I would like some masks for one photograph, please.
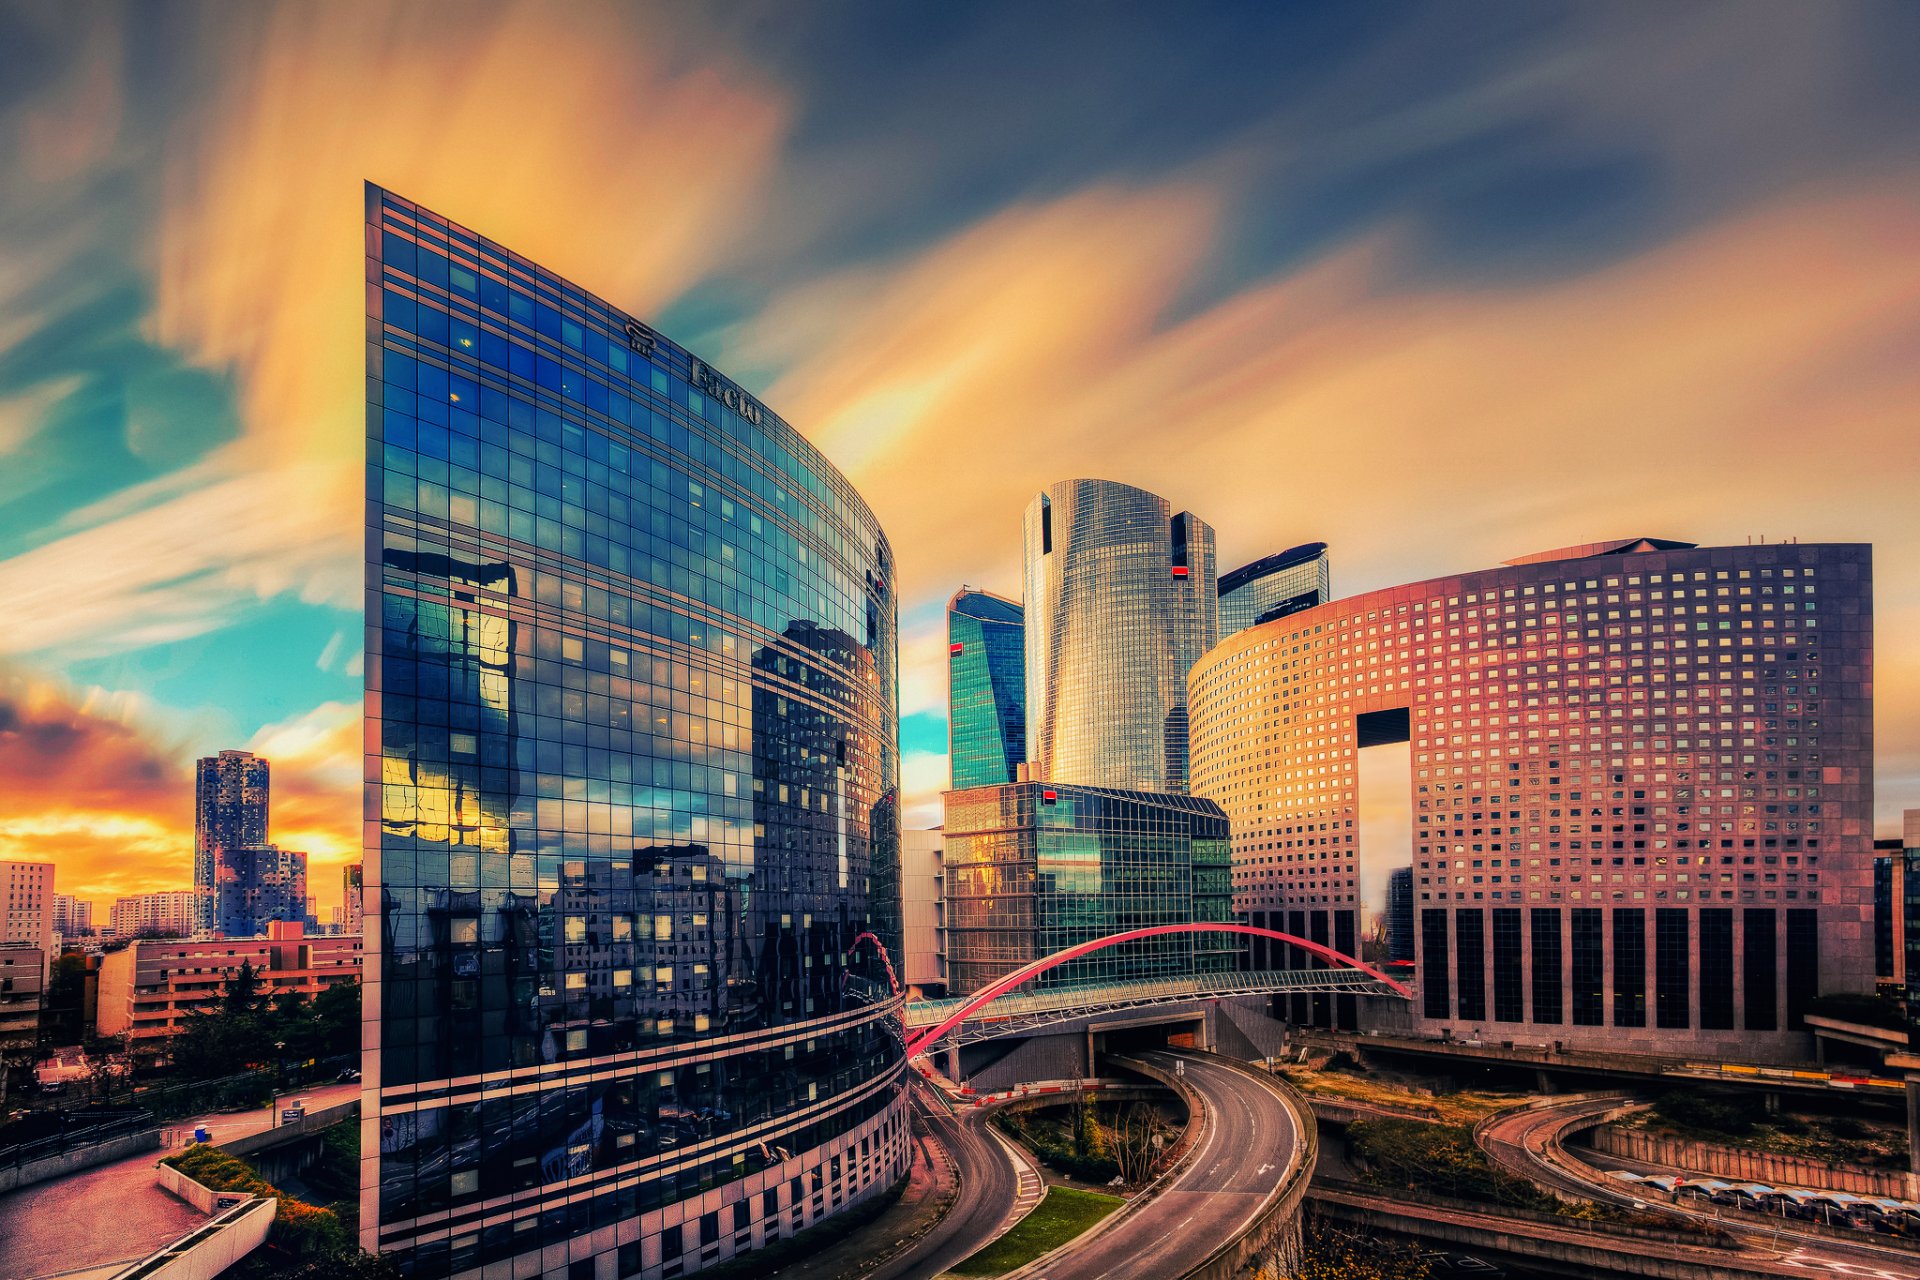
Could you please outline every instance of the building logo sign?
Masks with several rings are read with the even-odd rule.
[[[691,359],[690,380],[694,388],[734,411],[753,426],[763,425],[765,413],[763,406],[739,387],[719,374],[712,367],[697,359]],[[649,358],[655,356],[659,339],[655,331],[637,320],[628,319],[624,327],[629,349]]]
[[[753,425],[758,426],[763,423],[764,411],[760,404],[736,385],[727,380],[702,361],[695,359],[691,362],[690,380],[695,389],[715,399]]]
[[[650,357],[654,353],[657,342],[657,336],[650,328],[636,320],[630,319],[626,322],[624,329],[630,350]]]

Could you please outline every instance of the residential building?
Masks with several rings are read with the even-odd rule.
[[[308,936],[300,922],[272,922],[263,938],[142,939],[102,956],[98,983],[96,1026],[99,1036],[127,1035],[135,1049],[156,1044],[183,1030],[188,1015],[218,1005],[229,979],[245,964],[257,971],[261,996],[293,992],[309,998],[332,986],[362,979],[362,950],[359,938]]]
[[[954,789],[1013,782],[1026,758],[1026,721],[1023,612],[1019,604],[991,593],[963,587],[950,601],[947,610],[950,672],[949,739],[950,782]]]
[[[1324,604],[1331,600],[1330,565],[1326,543],[1312,542],[1272,554],[1221,575],[1218,580],[1219,637],[1223,640],[1251,626]]]
[[[220,860],[223,852],[256,849],[269,845],[270,762],[243,750],[223,750],[215,756],[199,759],[196,768],[196,829],[193,878],[199,901],[196,929],[211,931],[219,928]],[[247,878],[246,868],[236,865],[233,874]]]
[[[92,936],[92,902],[69,895],[55,893],[53,897],[53,931],[60,940],[75,940]]]
[[[1035,778],[1097,787],[1172,792],[1188,789],[1187,671],[1218,639],[1214,531],[1190,512],[1172,513],[1166,499],[1131,486],[1101,480],[1077,479],[1055,483],[1032,499],[1024,518],[1027,756]]]
[[[1419,997],[1412,1024],[1426,1035],[1556,1042],[1577,1048],[1791,1059],[1808,1053],[1803,1016],[1818,993],[1872,991],[1872,620],[1870,547],[1787,543],[1714,548],[1643,537],[1560,549],[1485,570],[1366,593],[1254,626],[1227,640],[1192,672],[1195,791],[1220,801],[1233,822],[1236,910],[1247,920],[1352,950],[1362,901],[1356,755],[1374,743],[1409,742],[1412,842],[1401,861],[1415,873]],[[1354,1025],[1353,997],[1340,997],[1332,1016]]]
[[[947,970],[951,995],[969,995],[1021,965],[1077,944],[1138,927],[1232,920],[1231,848],[1226,814],[1212,801],[1193,796],[1057,783],[1024,782],[945,793],[944,863]],[[1238,968],[1239,939],[1227,934],[1177,934],[1115,945],[1037,976],[1027,991],[1228,971]]]
[[[4,887],[4,916],[0,916],[0,944],[17,943],[37,948],[46,964],[56,955],[54,898],[55,866],[51,863],[27,861],[0,861],[0,886]]]
[[[49,957],[40,947],[28,943],[0,942],[0,1050],[33,1050],[38,1042]],[[0,1092],[4,1092],[4,1080],[0,1080]]]
[[[194,890],[173,890],[123,896],[113,902],[109,912],[110,930],[115,939],[143,937],[187,937],[196,933],[201,897]]]
[[[642,322],[502,246],[372,185],[366,194],[369,508],[365,669],[370,815],[364,865],[370,924],[363,1106],[368,1135],[360,1239],[416,1277],[655,1277],[690,1274],[798,1232],[893,1186],[911,1160],[897,995],[868,933],[902,953],[895,572],[888,543],[866,502],[815,448],[738,384]]]
[[[305,853],[269,845],[220,849],[216,867],[215,931],[227,937],[252,937],[264,934],[271,922],[305,922],[308,914]]]
[[[363,886],[362,863],[356,862],[343,867],[343,905],[341,911],[341,932],[357,936],[363,932]]]

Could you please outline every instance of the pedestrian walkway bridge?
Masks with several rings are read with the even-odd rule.
[[[1005,1036],[1030,1034],[1046,1027],[1093,1015],[1225,997],[1312,993],[1398,996],[1391,985],[1362,970],[1347,968],[1223,972],[1183,978],[1115,982],[1001,996],[969,1013],[940,1039],[944,1045],[959,1046]],[[911,1035],[938,1027],[970,1002],[968,998],[912,1001],[905,1006],[905,1021]]]

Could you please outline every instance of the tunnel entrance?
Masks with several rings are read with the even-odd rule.
[[[1095,1063],[1100,1054],[1109,1052],[1124,1055],[1165,1048],[1210,1048],[1204,1013],[1194,1012],[1175,1016],[1097,1022],[1088,1026],[1087,1034]]]

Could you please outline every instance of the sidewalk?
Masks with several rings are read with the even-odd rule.
[[[794,1262],[773,1273],[780,1280],[852,1280],[873,1269],[878,1254],[892,1254],[896,1247],[918,1237],[940,1221],[953,1199],[957,1184],[952,1162],[940,1144],[921,1129],[916,1118],[913,1156],[908,1185],[898,1200],[871,1224],[805,1258]]]
[[[198,1211],[161,1190],[155,1182],[154,1165],[178,1147],[149,1152],[0,1196],[0,1276],[21,1280],[136,1260],[160,1248],[207,1220]],[[309,1112],[358,1098],[360,1087],[356,1082],[289,1091],[276,1099],[275,1107],[216,1114],[169,1123],[165,1130],[190,1133],[197,1124],[207,1126],[215,1144],[260,1132],[276,1123],[280,1104],[290,1098],[304,1098]]]

